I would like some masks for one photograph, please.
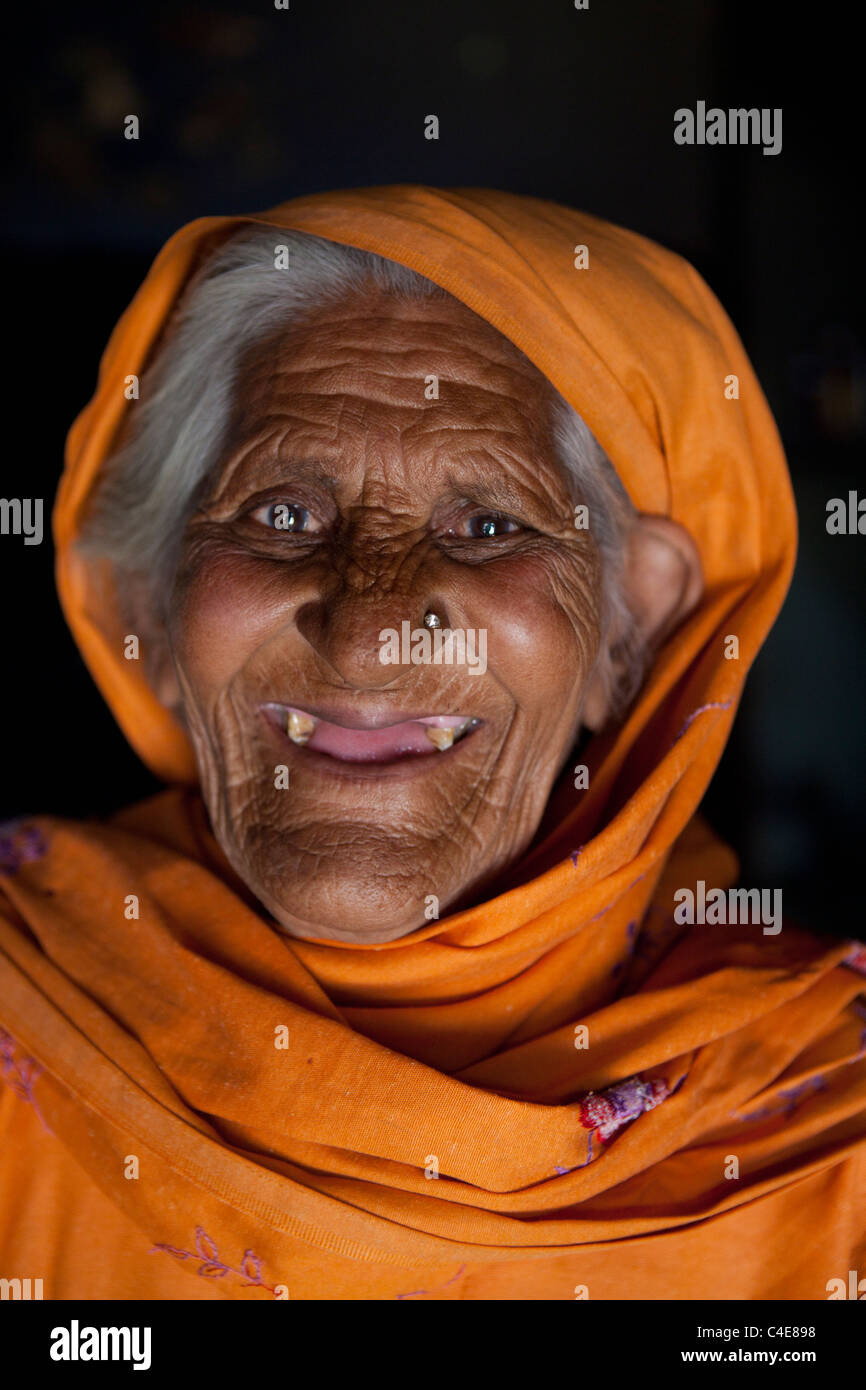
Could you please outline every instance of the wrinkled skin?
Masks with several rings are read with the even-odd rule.
[[[214,485],[188,523],[168,625],[178,698],[193,741],[213,830],[235,870],[282,927],[300,937],[373,944],[390,941],[425,925],[425,897],[437,895],[440,914],[477,896],[532,841],[553,784],[579,735],[583,702],[592,694],[600,631],[600,569],[594,541],[573,526],[574,488],[555,460],[547,430],[550,388],[533,366],[491,326],[450,298],[399,303],[375,290],[318,311],[256,352],[242,373],[232,430]],[[381,766],[311,759],[271,726],[260,708],[270,700],[314,711],[344,723],[438,714],[472,715],[484,723],[452,749]],[[466,666],[381,665],[379,633],[406,620],[416,629],[429,608],[442,615],[445,626],[488,630],[487,671],[471,676]],[[294,533],[274,529],[271,506],[281,502],[303,510]],[[439,376],[439,400],[425,399],[425,377]],[[275,767],[289,767],[289,789],[275,788]],[[498,535],[479,532],[492,516]]]

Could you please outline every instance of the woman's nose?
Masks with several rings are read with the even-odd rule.
[[[413,667],[391,664],[386,653],[393,651],[394,637],[400,642],[407,624],[409,637],[420,629],[449,626],[447,608],[441,596],[419,588],[409,594],[341,594],[313,599],[302,606],[295,617],[298,630],[318,656],[347,685],[369,689],[392,685]]]

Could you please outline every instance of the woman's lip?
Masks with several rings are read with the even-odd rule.
[[[385,709],[367,714],[359,714],[357,708],[340,708],[336,706],[314,705],[296,706],[279,702],[267,702],[260,707],[267,713],[274,716],[284,727],[289,712],[293,710],[310,716],[317,721],[322,721],[350,730],[373,730],[391,727],[405,722],[436,721],[451,721],[458,724],[473,716],[459,713],[455,714],[433,715],[427,708],[414,712],[402,710]]]
[[[363,720],[353,711],[351,723],[327,717],[303,707],[270,702],[262,707],[268,719],[293,745],[341,762],[382,764],[444,752],[470,735],[481,722],[470,715],[408,715],[402,712],[397,719],[393,710],[385,717]]]

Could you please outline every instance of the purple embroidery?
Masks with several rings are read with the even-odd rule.
[[[34,825],[15,820],[4,823],[0,829],[0,871],[11,874],[17,872],[24,863],[36,861],[47,853],[47,843],[41,830]]]
[[[32,1105],[41,1123],[47,1132],[51,1132],[38,1106],[33,1089],[35,1082],[44,1070],[36,1060],[18,1051],[18,1045],[12,1035],[0,1027],[0,1076],[17,1096]]]
[[[417,1290],[396,1295],[397,1300],[415,1297],[426,1296],[431,1291],[425,1290]],[[446,1288],[457,1280],[466,1268],[466,1264],[462,1264],[451,1278],[446,1281],[443,1285],[439,1286],[440,1289]]]
[[[627,955],[627,959],[632,955],[635,945],[635,935],[637,927],[636,921],[630,921],[627,927],[626,945]],[[611,976],[616,977],[622,972],[627,960],[623,960],[616,963],[611,971]]]
[[[788,1089],[779,1091],[777,1099],[768,1105],[741,1117],[743,1122],[753,1122],[781,1114],[788,1118],[792,1115],[801,1101],[808,1095],[827,1089],[827,1083],[822,1076],[817,1076]]]
[[[808,1079],[791,1088],[779,1091],[776,1100],[757,1110],[739,1117],[744,1122],[753,1122],[784,1113],[785,1118],[789,1118],[801,1102],[811,1094],[828,1090],[828,1083],[824,1076],[819,1075]],[[866,1054],[866,1026],[861,1031],[858,1043],[858,1050],[854,1057],[848,1059],[845,1066],[860,1061]],[[853,1002],[852,1008],[858,1018],[866,1022],[866,1000],[859,998]]]
[[[672,1093],[665,1080],[658,1078],[645,1082],[638,1075],[600,1092],[589,1092],[579,1103],[579,1120],[583,1127],[595,1133],[604,1142],[626,1124],[643,1113],[656,1107]]]
[[[577,1165],[577,1168],[581,1168],[587,1166],[594,1158],[593,1148],[594,1132],[590,1131],[589,1136],[587,1157],[582,1164]]]
[[[682,738],[694,720],[701,714],[711,709],[728,709],[733,703],[733,699],[723,702],[710,702],[694,710],[688,717],[679,732],[673,740],[672,746]]]
[[[591,918],[589,919],[589,923],[594,922],[611,910],[617,904],[613,903],[609,903]],[[640,882],[647,876],[647,870],[630,883],[622,896],[629,892]]]
[[[823,1077],[817,1076],[797,1086],[779,1092],[779,1098],[784,1101],[784,1109],[786,1117],[792,1114],[801,1100],[809,1094],[826,1090],[827,1084]]]
[[[179,1260],[198,1259],[202,1261],[195,1273],[201,1277],[212,1278],[223,1278],[230,1273],[241,1279],[243,1287],[260,1287],[272,1294],[276,1294],[276,1286],[269,1285],[263,1280],[261,1272],[261,1259],[249,1249],[245,1249],[239,1270],[221,1262],[216,1245],[201,1226],[196,1226],[195,1252],[189,1251],[161,1243],[154,1246],[149,1253],[164,1252]]]
[[[584,846],[581,846],[571,852],[570,856],[574,867],[577,867],[578,860],[583,851]]]
[[[674,922],[673,917],[666,908],[653,904],[649,909],[645,922],[647,928],[635,945],[634,954],[637,959],[652,954],[654,950],[659,950],[668,944],[674,936],[680,934],[682,928]],[[649,920],[653,913],[665,916],[665,922],[654,934],[649,925]]]

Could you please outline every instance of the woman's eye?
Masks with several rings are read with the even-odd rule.
[[[257,508],[250,513],[253,519],[278,532],[307,532],[312,529],[310,513],[306,508],[293,503],[278,502],[267,503]]]
[[[495,515],[484,515],[471,518],[468,524],[469,528],[469,533],[472,538],[494,538],[502,535],[514,533],[520,529],[519,524],[508,518]]]

